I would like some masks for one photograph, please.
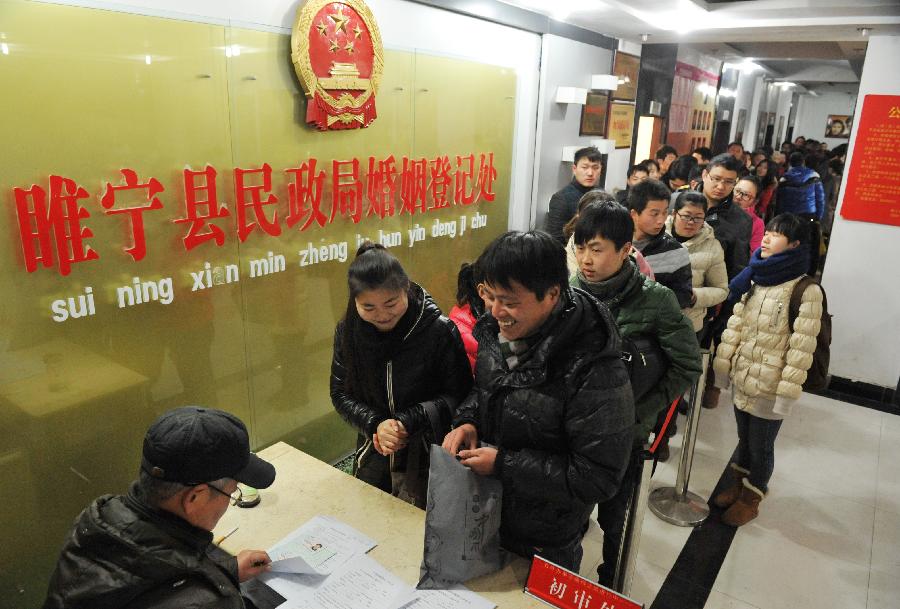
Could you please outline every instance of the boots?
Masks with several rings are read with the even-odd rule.
[[[750,472],[733,462],[730,464],[731,484],[713,498],[713,504],[717,507],[724,509],[729,507],[735,503],[739,498],[743,485],[743,480]]]
[[[764,496],[763,492],[749,483],[748,479],[744,478],[742,482],[742,487],[739,499],[722,515],[722,522],[730,526],[739,527],[749,522],[758,516],[758,505]]]
[[[701,406],[706,409],[716,408],[718,404],[721,391],[719,387],[711,385],[706,387],[702,399]]]

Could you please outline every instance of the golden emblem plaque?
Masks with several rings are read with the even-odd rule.
[[[382,42],[377,24],[369,7],[360,0],[309,0],[299,8],[291,36],[291,57],[296,73],[307,98],[307,122],[320,130],[361,128],[369,126],[376,117],[375,98],[384,63]]]

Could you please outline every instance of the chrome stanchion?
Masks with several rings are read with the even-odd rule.
[[[699,379],[692,385],[689,396],[689,409],[687,424],[685,429],[675,487],[660,487],[651,492],[649,498],[649,506],[651,511],[664,521],[680,526],[698,526],[709,516],[709,507],[704,499],[688,490],[688,486],[691,470],[701,408],[699,404],[707,373],[710,357],[709,350],[702,350],[702,371]]]
[[[648,453],[641,452],[640,477],[635,485],[625,518],[625,522],[613,585],[614,589],[626,596],[630,595],[631,586],[633,582],[642,529],[642,525],[648,502],[649,483],[653,469],[653,460],[647,458]]]

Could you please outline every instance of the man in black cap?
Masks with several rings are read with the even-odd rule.
[[[126,495],[100,497],[80,514],[64,546],[50,582],[44,609],[124,609],[245,608],[238,585],[268,570],[271,560],[263,550],[243,550],[235,558],[212,543],[212,530],[230,505],[240,501],[239,481],[255,488],[268,488],[275,479],[275,467],[251,453],[246,426],[236,417],[223,411],[196,407],[183,407],[164,413],[149,429],[145,437],[139,477]]]

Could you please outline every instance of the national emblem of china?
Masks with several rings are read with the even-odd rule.
[[[375,96],[383,69],[383,50],[379,31],[373,15],[367,5],[360,0],[308,0],[298,11],[291,38],[292,60],[298,77],[307,97],[307,122],[321,130],[362,128],[370,125],[376,117]]]

